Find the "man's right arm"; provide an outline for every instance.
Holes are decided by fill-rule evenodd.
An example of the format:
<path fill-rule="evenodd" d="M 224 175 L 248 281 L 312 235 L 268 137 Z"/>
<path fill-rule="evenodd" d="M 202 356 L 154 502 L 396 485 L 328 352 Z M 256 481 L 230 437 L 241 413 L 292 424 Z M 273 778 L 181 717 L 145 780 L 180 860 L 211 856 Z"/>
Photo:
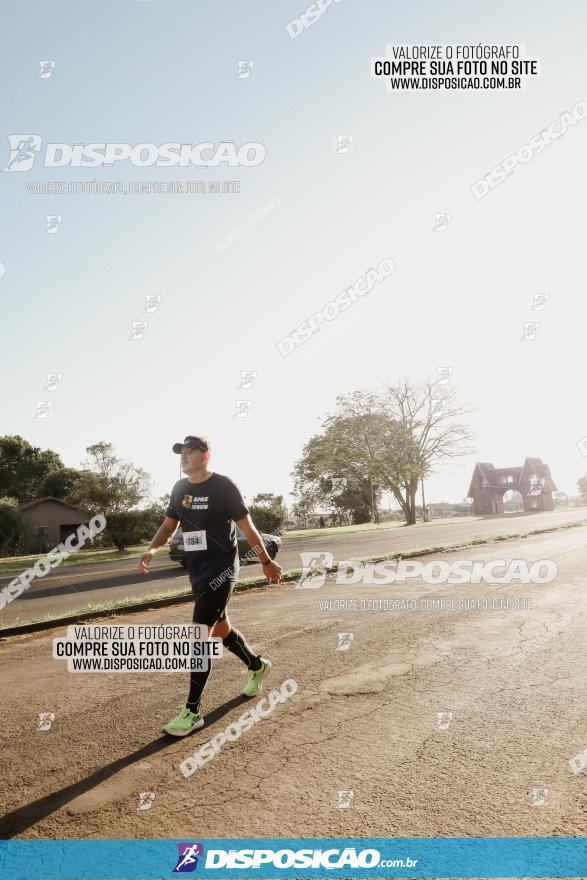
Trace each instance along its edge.
<path fill-rule="evenodd" d="M 178 526 L 178 520 L 169 516 L 165 516 L 164 521 L 157 531 L 148 548 L 140 557 L 138 566 L 139 572 L 147 574 L 148 568 L 151 559 L 159 548 L 167 544 L 175 532 Z"/>

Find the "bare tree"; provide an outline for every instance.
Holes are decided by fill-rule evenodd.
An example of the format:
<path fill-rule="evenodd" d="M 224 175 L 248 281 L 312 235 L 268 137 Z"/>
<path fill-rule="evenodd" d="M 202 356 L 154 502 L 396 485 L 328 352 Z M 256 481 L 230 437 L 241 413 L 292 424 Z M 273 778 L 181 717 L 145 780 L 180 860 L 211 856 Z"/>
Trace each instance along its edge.
<path fill-rule="evenodd" d="M 471 411 L 458 403 L 456 389 L 428 381 L 418 386 L 405 379 L 396 386 L 387 385 L 381 401 L 390 426 L 397 425 L 399 441 L 406 444 L 405 453 L 396 458 L 396 466 L 382 468 L 382 479 L 402 508 L 408 524 L 415 523 L 415 500 L 418 482 L 432 473 L 436 464 L 442 460 L 460 457 L 471 453 L 472 449 L 469 445 L 473 435 L 464 420 Z M 390 451 L 389 465 L 394 461 L 395 445 Z"/>
<path fill-rule="evenodd" d="M 419 482 L 430 474 L 439 461 L 468 454 L 471 450 L 467 445 L 472 436 L 463 419 L 469 411 L 456 402 L 457 391 L 429 381 L 418 385 L 404 379 L 399 385 L 386 385 L 381 392 L 357 391 L 337 398 L 337 411 L 324 420 L 325 433 L 320 439 L 320 466 L 322 478 L 346 477 L 356 481 L 368 479 L 373 495 L 373 519 L 375 519 L 375 497 L 383 490 L 389 491 L 399 504 L 407 524 L 416 523 L 416 494 Z M 304 469 L 298 465 L 297 474 L 303 485 Z"/>

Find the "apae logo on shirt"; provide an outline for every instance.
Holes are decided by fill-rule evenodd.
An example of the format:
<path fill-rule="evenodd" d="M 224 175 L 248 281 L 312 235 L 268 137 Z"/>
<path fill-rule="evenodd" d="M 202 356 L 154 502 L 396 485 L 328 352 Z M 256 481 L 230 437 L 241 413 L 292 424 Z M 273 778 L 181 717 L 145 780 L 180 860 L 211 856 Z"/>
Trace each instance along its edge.
<path fill-rule="evenodd" d="M 184 494 L 181 504 L 183 508 L 189 509 L 208 510 L 208 504 L 209 496 L 195 496 Z"/>

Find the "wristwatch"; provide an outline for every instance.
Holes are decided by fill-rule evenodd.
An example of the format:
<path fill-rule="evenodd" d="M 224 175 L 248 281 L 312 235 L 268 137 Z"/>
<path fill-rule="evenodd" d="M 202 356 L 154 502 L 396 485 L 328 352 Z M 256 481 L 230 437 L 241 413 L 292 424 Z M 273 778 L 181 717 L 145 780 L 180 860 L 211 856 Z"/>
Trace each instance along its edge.
<path fill-rule="evenodd" d="M 263 566 L 272 562 L 272 560 L 270 559 L 267 560 L 261 563 Z"/>

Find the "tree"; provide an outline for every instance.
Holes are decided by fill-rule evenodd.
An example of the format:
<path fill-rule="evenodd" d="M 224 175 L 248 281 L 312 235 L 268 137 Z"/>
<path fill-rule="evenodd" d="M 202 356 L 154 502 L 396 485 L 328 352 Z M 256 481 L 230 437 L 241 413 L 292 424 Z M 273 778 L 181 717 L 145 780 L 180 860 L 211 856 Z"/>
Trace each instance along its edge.
<path fill-rule="evenodd" d="M 107 518 L 107 524 L 100 536 L 115 546 L 121 551 L 130 546 L 148 542 L 161 524 L 170 501 L 170 494 L 165 494 L 147 507 L 137 510 L 122 511 L 118 513 L 110 513 Z"/>
<path fill-rule="evenodd" d="M 587 503 L 587 475 L 582 477 L 578 480 L 577 485 L 581 498 L 583 502 Z"/>
<path fill-rule="evenodd" d="M 401 508 L 406 524 L 416 523 L 416 493 L 420 481 L 429 475 L 440 460 L 466 454 L 471 451 L 466 445 L 471 438 L 469 430 L 460 420 L 468 411 L 455 404 L 456 390 L 428 382 L 418 385 L 404 380 L 396 386 L 386 386 L 379 392 L 357 391 L 337 398 L 337 411 L 323 421 L 324 434 L 311 439 L 304 449 L 304 457 L 296 466 L 295 472 L 300 488 L 307 484 L 326 490 L 326 481 L 336 478 L 346 479 L 351 486 L 369 484 L 371 518 L 375 521 L 378 495 L 385 490 L 392 494 Z"/>
<path fill-rule="evenodd" d="M 416 494 L 419 482 L 432 473 L 436 464 L 444 459 L 457 457 L 472 452 L 467 445 L 472 436 L 468 428 L 460 420 L 469 412 L 456 403 L 457 391 L 428 381 L 418 385 L 404 380 L 396 386 L 387 385 L 381 394 L 376 395 L 360 392 L 339 399 L 339 405 L 346 414 L 363 450 L 363 463 L 377 481 L 394 496 L 404 515 L 407 525 L 416 523 Z"/>
<path fill-rule="evenodd" d="M 338 448 L 341 434 L 344 430 L 343 420 L 335 417 L 329 420 L 324 435 L 315 435 L 304 446 L 302 456 L 295 465 L 292 475 L 294 479 L 294 495 L 298 501 L 292 509 L 299 521 L 305 523 L 315 515 L 315 509 L 330 511 L 332 525 L 355 524 L 380 521 L 379 506 L 382 492 L 376 478 L 339 453 Z"/>
<path fill-rule="evenodd" d="M 287 516 L 287 512 L 281 495 L 277 496 L 272 493 L 259 493 L 253 499 L 250 506 L 250 513 L 253 520 L 260 532 L 273 533 L 282 529 Z"/>
<path fill-rule="evenodd" d="M 311 438 L 304 446 L 302 457 L 295 465 L 293 475 L 295 480 L 294 495 L 299 499 L 305 496 L 313 500 L 313 507 L 319 505 L 333 512 L 336 521 L 341 524 L 349 519 L 354 523 L 360 523 L 379 520 L 378 508 L 381 492 L 376 480 L 371 478 L 369 469 L 365 472 L 364 465 L 347 456 L 348 450 L 343 449 L 343 438 L 347 439 L 348 426 L 342 416 L 337 415 L 324 420 L 325 433 Z"/>
<path fill-rule="evenodd" d="M 16 555 L 21 543 L 24 529 L 22 515 L 18 509 L 18 499 L 11 497 L 2 497 L 0 500 L 0 555 Z"/>
<path fill-rule="evenodd" d="M 107 523 L 103 535 L 108 539 L 121 551 L 130 546 L 146 542 L 150 540 L 161 524 L 162 516 L 160 505 L 156 504 L 144 509 L 111 513 L 107 518 Z"/>
<path fill-rule="evenodd" d="M 371 521 L 379 522 L 380 518 L 376 502 L 373 509 L 374 500 L 371 494 L 371 486 L 368 479 L 348 480 L 340 492 L 331 497 L 335 508 L 335 513 L 340 525 L 345 519 L 349 514 L 353 524 L 367 523 Z M 375 494 L 379 500 L 379 490 Z"/>
<path fill-rule="evenodd" d="M 150 476 L 142 469 L 115 456 L 113 444 L 105 442 L 101 442 L 88 447 L 86 451 L 91 458 L 83 462 L 84 468 L 66 498 L 68 503 L 86 510 L 100 512 L 107 518 L 112 515 L 129 511 L 138 505 L 150 491 L 152 482 Z"/>
<path fill-rule="evenodd" d="M 315 494 L 300 487 L 296 490 L 294 490 L 294 494 L 297 498 L 297 502 L 292 505 L 292 514 L 297 525 L 303 528 L 307 527 L 309 521 L 314 514 L 315 509 L 318 502 L 318 498 Z"/>
<path fill-rule="evenodd" d="M 161 520 L 166 515 L 166 511 L 169 506 L 171 497 L 169 492 L 167 493 L 157 499 L 154 505 L 154 509 L 158 510 L 160 512 Z"/>
<path fill-rule="evenodd" d="M 63 464 L 58 454 L 51 450 L 43 450 L 39 447 L 35 447 L 19 435 L 5 435 L 0 438 L 0 496 L 14 497 L 20 505 L 34 500 L 37 496 L 37 488 L 48 473 L 63 468 Z"/>
<path fill-rule="evenodd" d="M 36 498 L 52 497 L 60 499 L 66 499 L 73 491 L 75 485 L 82 476 L 82 471 L 72 468 L 63 467 L 61 469 L 49 472 L 43 479 L 37 488 Z"/>

